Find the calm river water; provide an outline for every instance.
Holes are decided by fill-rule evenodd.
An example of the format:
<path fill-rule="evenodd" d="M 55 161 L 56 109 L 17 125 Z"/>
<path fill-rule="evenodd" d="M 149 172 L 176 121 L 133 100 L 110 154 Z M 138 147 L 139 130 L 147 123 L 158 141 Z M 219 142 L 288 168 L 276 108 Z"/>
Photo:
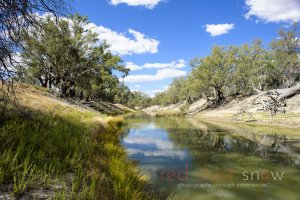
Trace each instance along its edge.
<path fill-rule="evenodd" d="M 232 124 L 223 124 L 194 121 L 181 118 L 158 118 L 140 114 L 136 114 L 126 118 L 126 134 L 122 141 L 129 155 L 150 178 L 150 185 L 148 189 L 157 193 L 161 199 L 196 200 L 218 199 L 257 200 L 300 200 L 300 131 L 281 128 Z"/>

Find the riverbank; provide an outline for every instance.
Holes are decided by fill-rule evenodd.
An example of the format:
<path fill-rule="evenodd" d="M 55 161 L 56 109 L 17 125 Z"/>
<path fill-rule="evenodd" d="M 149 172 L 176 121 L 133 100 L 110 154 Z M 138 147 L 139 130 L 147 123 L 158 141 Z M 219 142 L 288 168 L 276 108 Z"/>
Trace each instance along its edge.
<path fill-rule="evenodd" d="M 54 97 L 49 90 L 32 86 L 16 88 L 17 101 L 7 101 L 3 100 L 5 108 L 0 122 L 0 199 L 101 199 L 105 200 L 118 199 L 154 199 L 154 197 L 144 191 L 149 179 L 141 173 L 135 164 L 128 159 L 126 152 L 120 142 L 120 136 L 123 132 L 120 125 L 125 121 L 122 117 L 112 117 L 85 106 L 79 105 Z"/>
<path fill-rule="evenodd" d="M 159 116 L 177 116 L 184 115 L 193 118 L 209 120 L 228 122 L 252 123 L 257 124 L 267 124 L 281 126 L 287 126 L 295 128 L 300 128 L 300 94 L 286 100 L 286 107 L 284 107 L 285 113 L 278 113 L 272 116 L 271 116 L 269 112 L 261 111 L 262 106 L 257 101 L 260 95 L 254 95 L 246 97 L 234 97 L 229 98 L 221 105 L 215 108 L 206 108 L 207 104 L 206 100 L 201 99 L 189 105 L 184 102 L 182 103 L 174 104 L 166 106 L 157 106 L 159 105 L 148 107 L 142 111 L 148 114 Z"/>

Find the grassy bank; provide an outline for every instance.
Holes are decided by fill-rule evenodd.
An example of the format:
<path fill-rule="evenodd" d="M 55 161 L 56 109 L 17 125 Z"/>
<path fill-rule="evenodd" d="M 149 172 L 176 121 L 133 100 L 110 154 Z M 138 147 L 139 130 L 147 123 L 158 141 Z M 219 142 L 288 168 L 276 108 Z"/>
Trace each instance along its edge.
<path fill-rule="evenodd" d="M 132 162 L 128 160 L 126 152 L 120 143 L 121 125 L 123 121 L 123 117 L 109 117 L 80 107 L 69 105 L 56 99 L 51 98 L 46 91 L 42 91 L 30 88 L 16 94 L 19 100 L 17 104 L 13 103 L 6 103 L 7 110 L 2 118 L 0 128 L 0 195 L 9 198 L 24 197 L 28 198 L 79 199 L 153 199 L 150 195 L 144 192 L 144 188 L 147 184 L 147 179 Z"/>
<path fill-rule="evenodd" d="M 205 130 L 207 129 L 207 126 L 210 126 L 219 128 L 223 130 L 227 130 L 231 133 L 237 135 L 241 135 L 245 137 L 248 134 L 252 134 L 251 136 L 252 138 L 252 135 L 259 136 L 263 137 L 264 135 L 275 136 L 294 136 L 292 137 L 300 136 L 299 133 L 299 128 L 291 126 L 289 126 L 291 127 L 272 124 L 268 124 L 253 122 L 246 123 L 234 122 L 224 120 L 220 120 L 216 119 L 213 120 L 209 118 L 199 118 L 191 117 L 193 118 L 188 118 L 187 120 L 196 127 Z"/>
<path fill-rule="evenodd" d="M 243 124 L 249 124 L 265 126 L 275 126 L 280 127 L 295 128 L 299 129 L 300 127 L 299 122 L 300 124 L 300 113 L 289 112 L 284 114 L 282 113 L 277 114 L 273 116 L 266 112 L 258 112 L 254 113 L 250 116 L 246 113 L 236 116 L 236 114 L 219 112 L 216 109 L 215 113 L 214 111 L 205 112 L 194 115 L 191 117 L 196 118 L 202 120 L 207 120 L 225 122 L 231 122 Z"/>

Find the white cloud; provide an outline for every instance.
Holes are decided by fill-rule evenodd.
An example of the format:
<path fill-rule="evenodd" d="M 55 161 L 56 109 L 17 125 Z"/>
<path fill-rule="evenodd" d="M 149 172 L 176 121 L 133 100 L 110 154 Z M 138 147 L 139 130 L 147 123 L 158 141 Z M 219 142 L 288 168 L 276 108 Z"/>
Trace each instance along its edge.
<path fill-rule="evenodd" d="M 142 33 L 139 32 L 132 29 L 128 29 L 128 33 L 126 34 L 114 31 L 108 28 L 102 26 L 98 26 L 93 23 L 89 23 L 87 27 L 86 28 L 95 32 L 99 35 L 98 37 L 100 41 L 104 41 L 105 40 L 110 46 L 111 44 L 110 50 L 114 53 L 121 55 L 141 54 L 146 53 L 157 53 L 158 49 L 159 41 L 154 39 L 150 38 Z M 129 37 L 130 34 L 133 37 Z"/>
<path fill-rule="evenodd" d="M 128 5 L 129 6 L 143 6 L 149 9 L 150 9 L 154 8 L 157 4 L 163 1 L 164 0 L 110 0 L 110 4 L 115 5 L 121 4 L 123 3 Z"/>
<path fill-rule="evenodd" d="M 142 69 L 141 67 L 137 65 L 132 62 L 126 62 L 126 64 L 125 64 L 127 69 L 130 69 L 132 71 Z"/>
<path fill-rule="evenodd" d="M 186 64 L 185 60 L 181 59 L 180 60 L 174 61 L 167 63 L 147 63 L 143 65 L 140 66 L 135 64 L 131 62 L 127 62 L 126 65 L 126 67 L 132 71 L 136 70 L 145 69 L 155 69 L 172 68 L 183 68 L 187 65 Z"/>
<path fill-rule="evenodd" d="M 147 93 L 150 97 L 154 97 L 157 93 L 163 92 L 167 90 L 169 89 L 167 88 L 171 87 L 169 85 L 166 85 L 162 88 L 164 89 L 152 90 L 145 91 L 146 95 Z"/>
<path fill-rule="evenodd" d="M 159 150 L 147 151 L 139 149 L 128 148 L 127 150 L 126 150 L 129 155 L 133 155 L 142 154 L 143 156 L 150 157 L 162 157 L 177 158 L 181 160 L 184 160 L 186 157 L 185 152 L 181 151 L 171 150 Z"/>
<path fill-rule="evenodd" d="M 129 55 L 136 54 L 151 53 L 153 54 L 158 52 L 159 41 L 151 38 L 142 33 L 129 28 L 127 33 L 121 33 L 102 26 L 99 26 L 93 23 L 89 23 L 84 27 L 88 30 L 90 30 L 98 34 L 98 38 L 100 42 L 106 41 L 110 45 L 110 49 L 113 53 L 121 55 Z M 54 20 L 54 16 L 50 13 L 46 13 L 42 15 L 37 14 L 38 17 L 45 18 L 49 16 Z M 71 23 L 71 20 L 63 17 L 62 19 L 67 20 Z"/>
<path fill-rule="evenodd" d="M 227 23 L 223 23 L 225 24 L 207 24 L 203 27 L 206 27 L 206 32 L 210 33 L 210 35 L 214 37 L 214 36 L 218 36 L 220 35 L 229 33 L 230 30 L 234 29 L 234 25 L 233 23 L 229 24 Z"/>
<path fill-rule="evenodd" d="M 173 78 L 186 75 L 187 72 L 182 70 L 174 69 L 170 68 L 167 68 L 163 69 L 158 69 L 155 75 L 130 75 L 120 79 L 121 81 L 130 82 L 150 82 L 162 80 L 170 78 Z"/>
<path fill-rule="evenodd" d="M 141 136 L 135 135 L 136 136 L 131 136 L 124 138 L 125 145 L 126 144 L 133 144 L 146 145 L 150 145 L 156 147 L 151 150 L 152 151 L 134 148 L 128 148 L 127 151 L 129 155 L 143 154 L 145 156 L 161 157 L 160 156 L 164 157 L 179 158 L 183 160 L 186 156 L 184 151 L 176 150 L 173 144 L 169 141 L 165 140 L 161 138 L 145 136 Z"/>
<path fill-rule="evenodd" d="M 142 136 L 137 136 L 133 137 L 128 137 L 124 138 L 124 142 L 128 144 L 137 144 L 150 145 L 154 145 L 157 149 L 168 150 L 172 150 L 174 147 L 172 143 L 170 141 L 164 140 L 160 138 L 153 138 Z"/>
<path fill-rule="evenodd" d="M 146 91 L 144 92 L 150 96 L 150 97 L 154 97 L 157 93 L 165 91 L 163 90 L 148 90 L 150 91 Z"/>
<path fill-rule="evenodd" d="M 142 86 L 138 85 L 133 86 L 136 88 L 140 88 Z"/>
<path fill-rule="evenodd" d="M 165 89 L 163 90 L 168 90 L 170 87 L 171 86 L 167 85 L 163 87 Z"/>
<path fill-rule="evenodd" d="M 246 5 L 249 10 L 245 17 L 249 19 L 252 16 L 256 16 L 259 20 L 267 22 L 296 22 L 300 21 L 300 1 L 298 0 L 246 0 Z"/>

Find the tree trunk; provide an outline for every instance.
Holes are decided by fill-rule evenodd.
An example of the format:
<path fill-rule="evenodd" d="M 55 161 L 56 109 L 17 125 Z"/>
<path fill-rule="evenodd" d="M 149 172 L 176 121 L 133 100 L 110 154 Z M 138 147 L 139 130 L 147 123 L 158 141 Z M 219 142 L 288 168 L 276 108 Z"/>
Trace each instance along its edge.
<path fill-rule="evenodd" d="M 49 85 L 48 86 L 51 90 L 52 86 L 52 81 L 53 83 L 52 74 L 52 66 L 49 71 Z"/>
<path fill-rule="evenodd" d="M 49 76 L 47 72 L 45 75 L 45 79 L 43 85 L 42 86 L 46 88 L 48 87 L 48 83 L 49 81 L 48 76 Z"/>
<path fill-rule="evenodd" d="M 224 98 L 223 93 L 221 90 L 222 89 L 216 88 L 214 88 L 215 97 L 217 101 L 218 102 L 222 100 Z"/>
<path fill-rule="evenodd" d="M 40 76 L 38 79 L 40 82 L 41 86 L 47 88 L 47 79 L 43 80 Z"/>
<path fill-rule="evenodd" d="M 286 89 L 283 89 L 281 94 L 279 95 L 277 99 L 278 101 L 284 99 L 289 98 L 294 96 L 300 92 L 300 83 L 297 83 L 297 85 Z"/>
<path fill-rule="evenodd" d="M 81 91 L 80 94 L 80 100 L 83 100 L 83 91 Z"/>
<path fill-rule="evenodd" d="M 61 90 L 61 97 L 63 97 L 63 98 L 67 97 L 67 93 L 68 87 L 66 81 L 62 81 Z"/>
<path fill-rule="evenodd" d="M 87 95 L 86 100 L 86 102 L 89 102 L 90 98 L 90 95 Z"/>
<path fill-rule="evenodd" d="M 73 81 L 69 84 L 71 85 L 69 88 L 69 95 L 71 98 L 75 97 L 76 93 L 75 87 L 75 83 Z"/>
<path fill-rule="evenodd" d="M 52 81 L 51 74 L 49 78 L 49 84 L 48 86 L 51 90 L 52 86 Z"/>

